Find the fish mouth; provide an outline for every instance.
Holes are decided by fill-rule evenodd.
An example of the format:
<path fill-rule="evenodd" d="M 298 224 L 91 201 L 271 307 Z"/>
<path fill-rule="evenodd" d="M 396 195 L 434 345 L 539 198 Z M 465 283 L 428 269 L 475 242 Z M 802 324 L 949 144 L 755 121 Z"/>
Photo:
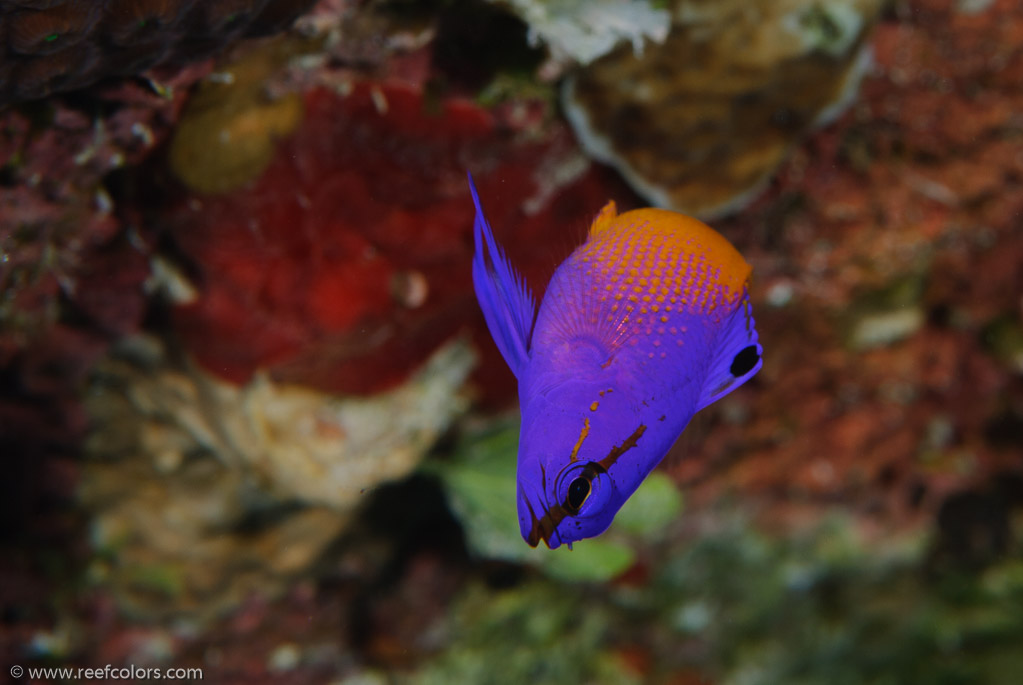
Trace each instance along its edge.
<path fill-rule="evenodd" d="M 546 507 L 539 503 L 535 509 L 529 497 L 524 493 L 519 494 L 519 504 L 520 530 L 524 540 L 532 547 L 537 547 L 541 540 L 551 549 L 555 549 L 562 544 L 561 536 L 557 530 L 557 525 L 565 518 L 566 513 L 560 505 Z M 537 517 L 537 507 L 542 515 Z"/>

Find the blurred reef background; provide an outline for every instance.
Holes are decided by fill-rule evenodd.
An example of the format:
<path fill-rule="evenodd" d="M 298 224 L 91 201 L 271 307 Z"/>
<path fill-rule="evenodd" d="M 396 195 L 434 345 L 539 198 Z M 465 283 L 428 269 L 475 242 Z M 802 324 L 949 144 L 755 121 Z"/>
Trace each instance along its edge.
<path fill-rule="evenodd" d="M 202 667 L 205 681 L 223 683 L 644 683 L 683 685 L 1019 684 L 1023 663 L 1023 3 L 1018 0 L 264 0 L 0 0 L 0 625 L 0 674 L 18 665 Z M 752 382 L 700 414 L 604 536 L 554 552 L 530 549 L 519 537 L 513 496 L 517 422 L 514 381 L 489 338 L 471 290 L 472 214 L 465 172 L 472 170 L 496 235 L 537 294 L 604 204 L 666 206 L 711 221 L 754 266 L 753 300 L 765 353 L 764 369 Z"/>

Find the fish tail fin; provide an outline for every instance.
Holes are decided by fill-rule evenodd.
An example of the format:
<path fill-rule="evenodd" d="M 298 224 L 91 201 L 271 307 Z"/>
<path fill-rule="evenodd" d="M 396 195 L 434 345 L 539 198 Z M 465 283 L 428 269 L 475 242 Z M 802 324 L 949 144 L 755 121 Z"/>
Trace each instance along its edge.
<path fill-rule="evenodd" d="M 529 344 L 536 311 L 535 299 L 525 282 L 509 263 L 505 254 L 494 238 L 492 231 L 484 216 L 476 188 L 470 172 L 468 178 L 475 209 L 474 236 L 475 249 L 472 269 L 475 292 L 489 329 L 494 340 L 513 373 L 518 377 L 528 358 Z"/>
<path fill-rule="evenodd" d="M 718 342 L 718 349 L 703 386 L 696 410 L 701 409 L 723 397 L 741 385 L 758 372 L 762 365 L 762 347 L 759 343 L 748 295 L 744 295 L 740 306 L 731 317 Z"/>

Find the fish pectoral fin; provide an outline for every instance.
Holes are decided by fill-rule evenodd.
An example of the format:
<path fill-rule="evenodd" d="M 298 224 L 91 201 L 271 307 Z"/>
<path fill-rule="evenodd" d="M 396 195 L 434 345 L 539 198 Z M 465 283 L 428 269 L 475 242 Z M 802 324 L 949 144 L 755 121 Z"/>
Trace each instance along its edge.
<path fill-rule="evenodd" d="M 470 189 L 475 207 L 474 238 L 475 248 L 472 270 L 475 291 L 489 329 L 494 340 L 513 373 L 518 377 L 528 358 L 529 344 L 536 313 L 536 305 L 534 297 L 522 278 L 514 269 L 495 239 L 491 229 L 484 216 L 477 190 L 470 173 L 468 177 Z"/>
<path fill-rule="evenodd" d="M 758 336 L 747 297 L 741 304 L 719 336 L 716 355 L 705 380 L 697 406 L 697 410 L 701 409 L 723 397 L 741 385 L 758 372 L 762 365 L 762 348 L 758 341 Z"/>

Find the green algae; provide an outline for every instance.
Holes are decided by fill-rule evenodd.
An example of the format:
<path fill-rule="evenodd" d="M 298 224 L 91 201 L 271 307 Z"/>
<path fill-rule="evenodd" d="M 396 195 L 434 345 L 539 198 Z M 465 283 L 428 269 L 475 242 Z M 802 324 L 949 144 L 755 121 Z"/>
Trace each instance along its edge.
<path fill-rule="evenodd" d="M 139 565 L 129 569 L 125 581 L 126 585 L 133 586 L 141 591 L 157 594 L 169 598 L 177 599 L 183 597 L 186 591 L 184 570 L 177 565 L 170 563 L 153 563 L 145 565 Z"/>
<path fill-rule="evenodd" d="M 663 474 L 653 473 L 623 507 L 609 531 L 603 536 L 574 543 L 572 549 L 549 550 L 543 547 L 534 550 L 524 543 L 519 530 L 515 494 L 518 423 L 505 423 L 489 432 L 470 438 L 456 449 L 451 459 L 428 466 L 445 484 L 452 508 L 465 528 L 470 549 L 478 557 L 525 563 L 541 568 L 548 575 L 562 580 L 598 582 L 612 579 L 625 571 L 636 560 L 636 545 L 656 540 L 681 511 L 681 496 L 672 482 Z"/>
<path fill-rule="evenodd" d="M 606 536 L 575 544 L 575 550 L 530 550 L 519 538 L 513 500 L 515 425 L 506 424 L 491 432 L 472 437 L 447 461 L 434 467 L 447 488 L 452 507 L 465 527 L 470 546 L 479 557 L 512 560 L 541 570 L 521 585 L 498 591 L 473 583 L 456 603 L 449 627 L 449 647 L 421 668 L 412 682 L 623 682 L 624 677 L 659 683 L 698 675 L 720 685 L 844 685 L 1016 683 L 1023 664 L 1023 540 L 1018 521 L 1010 553 L 978 571 L 934 564 L 933 543 L 926 530 L 898 538 L 865 538 L 851 516 L 836 514 L 801 533 L 767 534 L 738 501 L 699 514 L 709 524 L 684 539 L 664 520 L 680 518 L 678 500 L 658 492 L 671 482 L 658 484 L 624 510 Z M 620 581 L 620 573 L 588 569 L 587 541 L 628 549 L 630 561 L 643 560 L 640 580 Z M 623 666 L 619 655 L 638 644 L 646 657 L 642 674 Z M 571 558 L 571 568 L 556 568 L 543 559 Z M 658 518 L 654 533 L 642 529 L 643 518 Z M 594 560 L 610 552 L 598 549 Z"/>
<path fill-rule="evenodd" d="M 846 341 L 849 348 L 855 351 L 862 351 L 891 345 L 915 334 L 925 324 L 925 312 L 921 304 L 925 282 L 924 272 L 907 275 L 896 279 L 882 288 L 860 294 L 845 314 Z"/>
<path fill-rule="evenodd" d="M 679 516 L 682 510 L 682 495 L 671 479 L 660 471 L 650 474 L 637 491 L 623 506 L 614 519 L 616 530 L 650 541 L 661 537 L 666 528 Z"/>
<path fill-rule="evenodd" d="M 847 53 L 862 34 L 865 22 L 862 12 L 853 2 L 832 1 L 832 2 L 811 5 L 800 10 L 795 24 L 799 27 L 800 39 L 817 50 L 832 57 L 839 58 Z"/>
<path fill-rule="evenodd" d="M 981 334 L 982 341 L 986 349 L 1000 361 L 1016 373 L 1023 373 L 1023 324 L 1018 317 L 1007 314 L 997 317 L 985 326 Z"/>
<path fill-rule="evenodd" d="M 601 586 L 540 579 L 497 593 L 473 585 L 455 607 L 450 648 L 425 666 L 414 682 L 617 682 L 636 675 L 609 657 L 641 635 L 651 658 L 646 682 L 660 682 L 677 672 L 698 672 L 723 685 L 832 685 L 1014 683 L 1023 665 L 1023 654 L 1017 648 L 1023 639 L 1023 558 L 1009 559 L 978 574 L 929 577 L 913 544 L 884 555 L 853 539 L 845 522 L 830 522 L 810 536 L 781 540 L 763 535 L 738 518 L 713 534 L 667 551 L 652 578 L 644 586 Z"/>
<path fill-rule="evenodd" d="M 418 685 L 465 683 L 560 685 L 567 683 L 627 683 L 638 682 L 617 657 L 606 649 L 613 631 L 613 612 L 607 604 L 577 589 L 567 589 L 543 582 L 533 582 L 495 595 L 482 586 L 473 585 L 462 597 L 448 621 L 454 645 L 409 680 Z"/>

